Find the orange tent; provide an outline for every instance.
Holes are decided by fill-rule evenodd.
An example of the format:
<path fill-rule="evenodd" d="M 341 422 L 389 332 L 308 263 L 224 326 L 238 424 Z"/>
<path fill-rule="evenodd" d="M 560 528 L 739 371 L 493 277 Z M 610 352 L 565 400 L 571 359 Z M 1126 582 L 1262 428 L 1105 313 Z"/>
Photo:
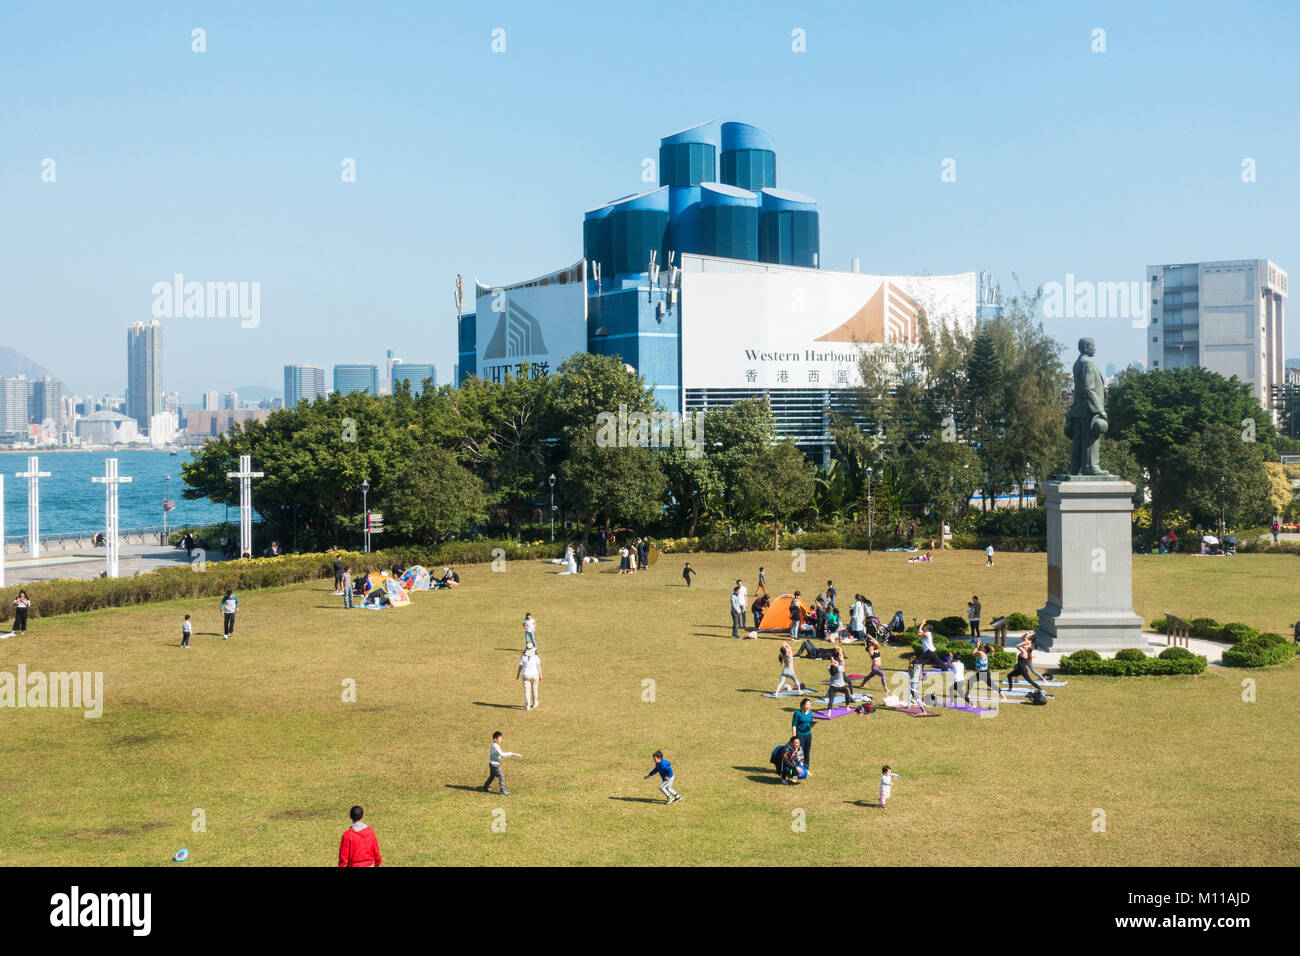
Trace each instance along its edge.
<path fill-rule="evenodd" d="M 764 632 L 773 632 L 782 631 L 788 633 L 791 626 L 791 604 L 795 600 L 793 596 L 788 594 L 784 594 L 774 599 L 762 616 L 761 625 L 758 630 Z M 806 616 L 812 609 L 800 599 L 799 604 Z"/>

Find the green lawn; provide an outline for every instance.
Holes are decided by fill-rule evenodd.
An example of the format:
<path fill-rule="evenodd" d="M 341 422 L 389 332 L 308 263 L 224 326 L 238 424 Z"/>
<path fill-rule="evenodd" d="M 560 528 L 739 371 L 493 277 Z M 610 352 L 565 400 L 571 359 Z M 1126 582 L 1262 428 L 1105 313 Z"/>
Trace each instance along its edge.
<path fill-rule="evenodd" d="M 183 846 L 193 865 L 329 865 L 352 803 L 363 803 L 389 864 L 936 864 L 1233 865 L 1294 863 L 1300 850 L 1300 801 L 1292 781 L 1300 687 L 1300 664 L 1249 672 L 1214 668 L 1199 678 L 1074 678 L 1046 708 L 1006 707 L 992 720 L 952 711 L 924 720 L 886 711 L 819 724 L 814 730 L 813 777 L 800 787 L 777 787 L 766 756 L 789 735 L 791 701 L 763 698 L 777 681 L 776 640 L 731 641 L 727 598 L 737 576 L 753 589 L 761 562 L 774 589 L 814 593 L 833 577 L 843 601 L 861 588 L 882 617 L 962 614 L 969 595 L 979 593 L 986 617 L 1041 606 L 1046 578 L 1043 555 L 1000 555 L 990 570 L 979 552 L 945 552 L 930 566 L 908 565 L 900 554 L 812 553 L 805 574 L 790 573 L 789 554 L 692 555 L 700 577 L 689 591 L 681 584 L 679 555 L 634 578 L 592 569 L 581 577 L 558 576 L 553 565 L 514 563 L 503 574 L 466 566 L 461 589 L 417 595 L 408 610 L 346 612 L 324 583 L 242 594 L 237 635 L 222 642 L 216 598 L 35 620 L 26 637 L 0 641 L 0 671 L 103 671 L 106 702 L 99 720 L 71 710 L 0 709 L 0 782 L 7 808 L 0 818 L 0 864 L 163 865 Z M 1164 611 L 1245 622 L 1285 634 L 1300 612 L 1296 557 L 1244 555 L 1224 560 L 1175 556 L 1135 558 L 1135 609 L 1148 620 Z M 525 713 L 515 672 L 527 610 L 536 614 L 544 672 L 541 709 Z M 499 728 L 524 759 L 506 761 L 509 798 L 481 793 L 491 732 Z M 654 781 L 642 780 L 658 747 L 673 761 L 683 802 L 663 807 Z M 901 772 L 888 812 L 874 807 L 881 764 Z M 195 614 L 194 649 L 178 649 L 181 618 Z M 804 681 L 821 680 L 825 669 L 800 661 Z M 1242 680 L 1256 680 L 1256 703 L 1242 702 Z M 356 680 L 357 702 L 342 702 L 344 680 Z M 1106 832 L 1093 832 L 1096 809 L 1105 810 Z M 205 814 L 206 832 L 190 829 L 197 808 Z M 803 833 L 791 829 L 797 810 L 807 821 Z M 865 654 L 853 647 L 849 661 L 859 670 Z M 642 700 L 647 680 L 654 682 L 654 703 Z M 899 667 L 900 653 L 890 649 L 885 667 Z"/>

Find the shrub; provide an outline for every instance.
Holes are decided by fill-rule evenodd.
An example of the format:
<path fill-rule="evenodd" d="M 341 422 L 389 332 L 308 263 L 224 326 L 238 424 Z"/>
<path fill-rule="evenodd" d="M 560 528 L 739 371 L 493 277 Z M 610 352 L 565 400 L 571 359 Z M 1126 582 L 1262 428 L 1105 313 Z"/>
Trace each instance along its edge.
<path fill-rule="evenodd" d="M 1218 639 L 1233 644 L 1256 639 L 1262 634 L 1258 629 L 1239 622 L 1232 622 L 1221 626 L 1218 630 Z"/>
<path fill-rule="evenodd" d="M 1161 651 L 1158 655 L 1159 659 L 1169 660 L 1186 659 L 1194 656 L 1187 648 L 1176 646 L 1170 646 Z"/>
<path fill-rule="evenodd" d="M 1151 627 L 1152 631 L 1159 634 L 1163 634 L 1167 633 L 1168 627 L 1168 621 L 1165 617 L 1152 620 Z"/>
<path fill-rule="evenodd" d="M 1127 648 L 1119 651 L 1115 654 L 1114 659 L 1118 661 L 1137 661 L 1146 660 L 1147 656 L 1145 652 L 1139 649 L 1131 648 Z"/>
<path fill-rule="evenodd" d="M 1254 637 L 1241 641 L 1224 651 L 1223 662 L 1226 666 L 1245 667 L 1256 667 L 1269 666 L 1284 663 L 1292 659 L 1297 654 L 1297 647 L 1279 636 L 1258 634 Z"/>
<path fill-rule="evenodd" d="M 1141 659 L 1102 659 L 1094 651 L 1083 650 L 1061 657 L 1059 673 L 1070 675 L 1123 676 L 1161 676 L 1202 674 L 1207 666 L 1206 656 L 1190 655 L 1185 658 L 1149 658 L 1142 654 Z"/>
<path fill-rule="evenodd" d="M 951 615 L 944 617 L 937 622 L 932 622 L 935 633 L 943 633 L 949 637 L 959 637 L 968 632 L 969 628 L 968 620 L 959 616 Z"/>
<path fill-rule="evenodd" d="M 1035 630 L 1038 626 L 1039 622 L 1036 614 L 1033 615 L 1017 612 L 1008 615 L 1008 628 L 1011 630 Z"/>
<path fill-rule="evenodd" d="M 1216 635 L 1219 626 L 1217 622 L 1211 618 L 1200 617 L 1192 619 L 1189 623 L 1191 636 L 1200 638 L 1209 639 Z"/>

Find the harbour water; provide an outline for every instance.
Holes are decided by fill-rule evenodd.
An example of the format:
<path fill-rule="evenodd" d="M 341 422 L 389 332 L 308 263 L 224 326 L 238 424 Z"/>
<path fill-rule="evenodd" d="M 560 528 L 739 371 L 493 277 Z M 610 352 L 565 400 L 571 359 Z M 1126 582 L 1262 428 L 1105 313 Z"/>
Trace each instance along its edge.
<path fill-rule="evenodd" d="M 224 505 L 214 505 L 206 499 L 186 500 L 180 496 L 184 486 L 180 470 L 181 464 L 189 460 L 190 451 L 181 451 L 174 457 L 166 450 L 137 450 L 129 451 L 80 451 L 38 452 L 40 471 L 51 473 L 39 481 L 40 529 L 42 535 L 101 531 L 105 524 L 105 486 L 90 479 L 104 476 L 106 459 L 116 457 L 119 461 L 119 475 L 132 477 L 132 483 L 119 485 L 119 528 L 124 529 L 162 526 L 164 496 L 176 503 L 176 509 L 168 513 L 168 527 L 199 526 L 222 521 L 227 513 Z M 0 474 L 4 475 L 5 521 L 4 534 L 9 540 L 27 533 L 28 482 L 14 474 L 27 471 L 29 453 L 0 453 Z M 232 521 L 238 522 L 237 509 L 231 508 Z"/>

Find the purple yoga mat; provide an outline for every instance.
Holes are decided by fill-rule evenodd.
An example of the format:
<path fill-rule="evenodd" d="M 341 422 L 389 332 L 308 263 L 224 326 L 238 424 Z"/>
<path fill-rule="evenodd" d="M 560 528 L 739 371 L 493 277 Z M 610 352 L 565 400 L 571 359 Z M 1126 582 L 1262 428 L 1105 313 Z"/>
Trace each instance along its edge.
<path fill-rule="evenodd" d="M 901 706 L 892 709 L 917 717 L 929 717 L 938 716 L 936 713 L 924 711 L 917 705 L 906 706 L 906 707 Z"/>
<path fill-rule="evenodd" d="M 824 719 L 828 720 L 847 715 L 855 712 L 855 708 L 839 707 L 828 711 L 824 710 L 822 711 L 814 712 L 813 717 L 816 719 Z"/>

